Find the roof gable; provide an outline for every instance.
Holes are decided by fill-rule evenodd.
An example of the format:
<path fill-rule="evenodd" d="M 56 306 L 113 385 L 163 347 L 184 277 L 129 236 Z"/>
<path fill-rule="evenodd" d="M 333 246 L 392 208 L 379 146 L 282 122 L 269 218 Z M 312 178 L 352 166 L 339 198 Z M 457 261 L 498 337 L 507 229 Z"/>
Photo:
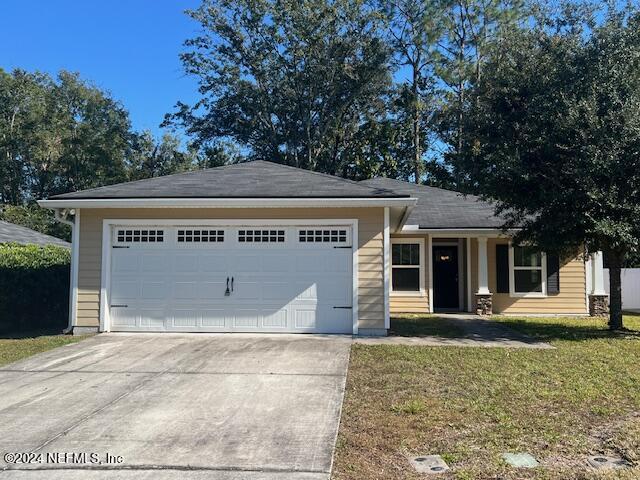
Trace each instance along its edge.
<path fill-rule="evenodd" d="M 75 199 L 175 198 L 371 198 L 387 198 L 408 197 L 407 194 L 398 193 L 382 188 L 372 188 L 364 184 L 329 175 L 265 161 L 253 161 L 208 169 L 152 178 L 52 196 L 50 200 Z"/>

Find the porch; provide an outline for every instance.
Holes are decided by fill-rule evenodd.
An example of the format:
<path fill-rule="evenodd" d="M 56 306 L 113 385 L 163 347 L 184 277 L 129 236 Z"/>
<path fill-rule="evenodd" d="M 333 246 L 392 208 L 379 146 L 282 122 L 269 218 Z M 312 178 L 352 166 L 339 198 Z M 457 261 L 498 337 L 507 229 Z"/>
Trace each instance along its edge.
<path fill-rule="evenodd" d="M 592 297 L 602 294 L 602 256 L 598 253 L 586 259 L 579 253 L 570 258 L 562 258 L 527 247 L 512 246 L 508 237 L 497 230 L 462 231 L 413 229 L 405 227 L 404 231 L 389 236 L 388 274 L 389 310 L 391 316 L 404 313 L 444 313 L 463 312 L 485 315 L 496 313 L 507 314 L 585 315 L 589 313 Z"/>

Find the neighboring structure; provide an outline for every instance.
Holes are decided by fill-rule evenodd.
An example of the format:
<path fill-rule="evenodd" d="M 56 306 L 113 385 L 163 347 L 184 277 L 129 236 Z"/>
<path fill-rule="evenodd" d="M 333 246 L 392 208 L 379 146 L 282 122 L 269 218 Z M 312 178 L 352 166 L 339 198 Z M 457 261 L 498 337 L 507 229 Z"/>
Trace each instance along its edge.
<path fill-rule="evenodd" d="M 42 207 L 54 209 L 58 218 L 75 223 L 73 236 L 71 322 L 75 332 L 89 329 L 107 331 L 212 331 L 386 334 L 391 312 L 476 311 L 483 313 L 538 313 L 587 314 L 587 280 L 597 269 L 588 270 L 579 258 L 559 260 L 527 248 L 512 247 L 499 228 L 501 223 L 487 203 L 449 191 L 384 179 L 357 182 L 267 162 L 258 161 L 114 185 L 56 196 L 39 202 Z"/>
<path fill-rule="evenodd" d="M 640 311 L 640 268 L 624 268 L 621 273 L 622 295 L 622 308 L 625 310 Z M 608 295 L 609 293 L 609 269 L 604 269 L 604 287 Z"/>
<path fill-rule="evenodd" d="M 50 245 L 55 245 L 67 248 L 71 247 L 70 243 L 56 237 L 41 233 L 22 226 L 4 221 L 0 221 L 0 243 L 34 244 L 43 246 Z"/>

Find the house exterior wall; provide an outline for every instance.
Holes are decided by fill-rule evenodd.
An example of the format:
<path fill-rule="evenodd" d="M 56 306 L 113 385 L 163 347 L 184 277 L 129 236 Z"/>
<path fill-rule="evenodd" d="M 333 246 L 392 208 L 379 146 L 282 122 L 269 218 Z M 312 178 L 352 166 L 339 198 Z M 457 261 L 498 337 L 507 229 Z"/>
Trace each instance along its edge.
<path fill-rule="evenodd" d="M 584 262 L 577 254 L 574 258 L 562 260 L 560 271 L 560 293 L 541 298 L 525 298 L 519 297 L 513 298 L 507 293 L 496 293 L 496 244 L 509 244 L 507 239 L 489 238 L 488 243 L 488 274 L 489 288 L 493 295 L 493 312 L 507 314 L 587 314 L 588 310 L 586 302 L 586 271 Z M 429 313 L 429 303 L 428 299 L 429 285 L 429 263 L 432 257 L 426 250 L 425 275 L 426 295 L 407 297 L 390 294 L 390 308 L 391 314 L 408 313 Z M 478 287 L 478 244 L 477 239 L 471 237 L 471 286 L 472 298 Z M 425 251 L 428 244 L 428 235 L 401 235 L 402 238 L 425 238 Z M 465 307 L 466 305 L 466 265 L 461 286 L 465 292 Z"/>
<path fill-rule="evenodd" d="M 390 311 L 391 315 L 402 313 L 422 313 L 429 312 L 429 279 L 428 279 L 431 257 L 428 253 L 427 235 L 391 235 L 391 245 L 394 238 L 401 238 L 405 239 L 410 238 L 424 239 L 425 253 L 427 253 L 425 259 L 424 277 L 425 291 L 418 294 L 394 293 L 390 291 L 389 301 Z"/>
<path fill-rule="evenodd" d="M 145 208 L 143 209 L 82 209 L 81 216 L 79 243 L 78 292 L 76 325 L 80 327 L 99 327 L 100 294 L 102 251 L 102 231 L 104 219 L 245 219 L 249 220 L 322 219 L 358 219 L 358 329 L 384 329 L 383 240 L 384 222 L 384 208 L 260 208 L 254 209 L 240 208 L 224 209 L 202 208 Z"/>
<path fill-rule="evenodd" d="M 586 302 L 586 276 L 585 263 L 577 254 L 574 258 L 562 260 L 560 270 L 560 293 L 541 298 L 511 298 L 508 293 L 495 293 L 496 285 L 496 244 L 509 244 L 507 239 L 488 239 L 488 262 L 489 288 L 493 293 L 493 309 L 494 313 L 515 314 L 584 314 L 588 313 Z M 477 269 L 471 271 L 477 278 Z M 477 243 L 474 253 L 477 257 Z"/>

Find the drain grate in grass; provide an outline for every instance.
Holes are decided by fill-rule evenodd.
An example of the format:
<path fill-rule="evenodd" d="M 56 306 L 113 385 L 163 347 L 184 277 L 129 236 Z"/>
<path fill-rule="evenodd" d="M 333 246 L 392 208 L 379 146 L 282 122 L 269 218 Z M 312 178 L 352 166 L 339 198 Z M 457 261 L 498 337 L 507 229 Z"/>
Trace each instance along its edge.
<path fill-rule="evenodd" d="M 445 472 L 449 471 L 449 467 L 440 455 L 424 455 L 410 458 L 410 462 L 413 467 L 418 473 L 433 474 L 445 473 Z"/>
<path fill-rule="evenodd" d="M 539 466 L 539 462 L 531 454 L 524 452 L 518 453 L 503 453 L 502 457 L 505 462 L 510 465 L 517 468 L 534 468 Z"/>
<path fill-rule="evenodd" d="M 624 460 L 620 458 L 601 455 L 588 457 L 587 462 L 591 467 L 600 470 L 622 469 L 630 467 L 630 465 Z"/>

